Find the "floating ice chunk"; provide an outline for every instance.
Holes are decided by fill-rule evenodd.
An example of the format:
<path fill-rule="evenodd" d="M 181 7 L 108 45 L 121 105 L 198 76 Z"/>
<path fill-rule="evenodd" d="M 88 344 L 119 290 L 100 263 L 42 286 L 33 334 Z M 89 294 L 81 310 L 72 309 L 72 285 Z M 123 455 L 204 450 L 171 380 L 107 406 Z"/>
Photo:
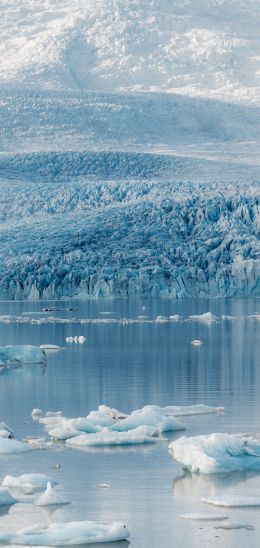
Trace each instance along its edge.
<path fill-rule="evenodd" d="M 20 363 L 33 364 L 44 363 L 46 362 L 46 358 L 44 350 L 36 346 L 26 345 L 13 346 L 12 344 L 7 346 L 0 346 L 0 365 L 15 365 Z"/>
<path fill-rule="evenodd" d="M 76 437 L 67 440 L 66 444 L 73 447 L 94 446 L 102 446 L 125 445 L 135 445 L 149 443 L 153 443 L 156 441 L 154 437 L 155 432 L 154 428 L 142 426 L 137 428 L 130 431 L 117 432 L 104 429 L 100 432 L 95 434 L 82 434 Z"/>
<path fill-rule="evenodd" d="M 0 422 L 0 437 L 7 438 L 11 438 L 15 435 L 14 434 L 11 428 L 3 422 Z"/>
<path fill-rule="evenodd" d="M 203 414 L 216 413 L 222 412 L 224 411 L 224 407 L 217 407 L 209 406 L 202 404 L 194 404 L 196 405 L 186 406 L 167 406 L 164 408 L 165 412 L 169 414 L 173 414 L 175 416 L 190 416 Z"/>
<path fill-rule="evenodd" d="M 70 342 L 70 343 L 74 342 L 74 338 L 72 337 L 66 337 L 65 340 L 66 342 Z"/>
<path fill-rule="evenodd" d="M 221 495 L 221 496 L 202 498 L 202 502 L 213 505 L 217 506 L 228 507 L 260 507 L 260 497 L 249 496 L 239 495 Z"/>
<path fill-rule="evenodd" d="M 37 408 L 36 408 L 32 411 L 31 415 L 34 420 L 38 420 L 41 415 L 43 414 L 42 410 L 41 410 Z"/>
<path fill-rule="evenodd" d="M 168 322 L 168 317 L 162 316 L 163 315 L 159 315 L 155 318 L 155 322 L 160 323 L 164 323 Z"/>
<path fill-rule="evenodd" d="M 3 486 L 16 488 L 23 489 L 25 485 L 30 485 L 33 490 L 38 490 L 45 489 L 48 483 L 53 486 L 57 484 L 57 481 L 43 474 L 35 473 L 29 473 L 27 474 L 23 474 L 20 476 L 16 477 L 9 475 L 5 477 L 2 483 Z"/>
<path fill-rule="evenodd" d="M 15 504 L 15 503 L 19 501 L 13 497 L 10 492 L 8 488 L 4 487 L 0 487 L 0 506 L 6 506 Z"/>
<path fill-rule="evenodd" d="M 101 483 L 96 486 L 100 488 L 107 489 L 111 487 L 111 486 L 110 484 L 102 483 Z"/>
<path fill-rule="evenodd" d="M 198 321 L 208 323 L 216 322 L 218 317 L 214 316 L 211 312 L 207 312 L 200 315 L 191 315 L 190 314 L 189 319 L 193 321 Z"/>
<path fill-rule="evenodd" d="M 48 482 L 47 485 L 46 491 L 36 499 L 35 504 L 38 506 L 59 505 L 71 504 L 69 503 L 71 502 L 65 499 L 52 488 L 51 482 Z"/>
<path fill-rule="evenodd" d="M 177 315 L 170 315 L 169 318 L 171 321 L 179 321 L 180 319 L 180 315 L 176 314 Z"/>
<path fill-rule="evenodd" d="M 113 408 L 109 408 L 108 406 L 104 405 L 99 405 L 98 410 L 101 413 L 105 415 L 107 415 L 113 419 L 122 419 L 127 417 L 128 415 L 125 413 Z"/>
<path fill-rule="evenodd" d="M 53 411 L 48 411 L 46 414 L 47 417 L 51 417 L 62 416 L 62 414 L 63 414 L 61 410 L 55 412 Z"/>
<path fill-rule="evenodd" d="M 87 521 L 79 521 L 77 522 L 67 522 L 53 523 L 46 527 L 34 525 L 14 533 L 0 533 L 0 542 L 5 543 L 28 546 L 58 546 L 86 544 L 117 541 L 127 539 L 130 535 L 129 531 L 123 523 L 107 523 Z"/>
<path fill-rule="evenodd" d="M 196 340 L 191 341 L 191 344 L 195 346 L 199 346 L 203 344 L 204 343 L 200 340 L 198 339 L 194 339 Z"/>
<path fill-rule="evenodd" d="M 6 438 L 8 439 L 2 438 L 0 438 L 0 455 L 3 454 L 13 454 L 25 452 L 30 451 L 31 449 L 28 445 L 19 441 L 12 439 Z"/>
<path fill-rule="evenodd" d="M 56 350 L 60 350 L 61 348 L 60 346 L 52 344 L 42 344 L 44 345 L 40 345 L 40 348 L 46 351 L 47 349 L 47 351 L 50 350 L 48 351 Z"/>
<path fill-rule="evenodd" d="M 156 429 L 158 433 L 162 432 L 184 430 L 185 426 L 175 417 L 170 415 L 170 413 L 166 413 L 165 409 L 150 405 L 135 411 L 131 413 L 128 417 L 120 421 L 113 426 L 113 430 L 121 431 L 126 431 L 131 430 L 143 425 L 152 427 Z"/>
<path fill-rule="evenodd" d="M 87 339 L 83 336 L 79 336 L 78 338 L 78 342 L 80 343 L 84 343 L 86 340 Z"/>
<path fill-rule="evenodd" d="M 239 529 L 254 530 L 254 526 L 250 524 L 242 523 L 241 522 L 229 521 L 229 522 L 219 525 L 218 525 L 213 528 L 218 529 L 232 530 Z"/>
<path fill-rule="evenodd" d="M 172 442 L 169 446 L 169 450 L 175 460 L 181 463 L 184 468 L 192 472 L 200 472 L 205 474 L 209 474 L 238 471 L 251 470 L 260 470 L 260 441 L 240 435 L 233 435 L 218 433 L 208 435 L 203 435 L 189 438 L 184 437 Z"/>
<path fill-rule="evenodd" d="M 180 515 L 179 518 L 184 519 L 190 520 L 207 521 L 220 521 L 229 520 L 228 516 L 223 515 L 219 514 L 201 513 L 192 513 L 188 514 Z"/>

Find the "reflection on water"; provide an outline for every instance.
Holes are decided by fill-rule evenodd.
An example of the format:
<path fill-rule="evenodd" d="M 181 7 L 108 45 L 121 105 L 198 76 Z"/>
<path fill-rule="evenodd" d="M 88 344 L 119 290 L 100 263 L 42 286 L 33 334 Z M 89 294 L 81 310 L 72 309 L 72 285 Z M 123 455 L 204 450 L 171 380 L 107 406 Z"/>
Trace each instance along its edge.
<path fill-rule="evenodd" d="M 149 403 L 161 405 L 189 405 L 199 403 L 225 407 L 225 413 L 181 418 L 188 428 L 184 435 L 206 434 L 213 432 L 259 432 L 260 402 L 260 360 L 259 321 L 246 320 L 245 316 L 259 312 L 259 299 L 246 300 L 154 301 L 116 301 L 65 303 L 61 308 L 77 307 L 76 311 L 55 311 L 55 317 L 104 317 L 113 310 L 113 317 L 133 318 L 144 314 L 152 318 L 177 314 L 185 317 L 210 311 L 219 318 L 224 315 L 237 317 L 236 321 L 221 321 L 209 324 L 198 322 L 135 324 L 89 324 L 79 325 L 45 324 L 41 325 L 23 324 L 1 324 L 1 344 L 58 344 L 66 349 L 48 354 L 47 369 L 34 365 L 0 371 L 0 419 L 10 425 L 18 438 L 45 435 L 44 427 L 31 419 L 32 408 L 55 411 L 61 409 L 67 417 L 83 416 L 101 403 L 128 412 Z M 55 509 L 54 516 L 30 504 L 16 505 L 0 514 L 0 530 L 16 530 L 30 524 L 87 519 L 126 522 L 131 531 L 131 544 L 132 548 L 209 547 L 222 546 L 232 548 L 239 542 L 245 546 L 249 534 L 253 546 L 258 546 L 257 522 L 260 511 L 227 509 L 233 520 L 241 519 L 255 525 L 256 531 L 218 531 L 217 536 L 212 524 L 185 523 L 177 517 L 181 514 L 206 510 L 200 501 L 203 496 L 225 493 L 260 494 L 260 476 L 248 473 L 207 476 L 182 474 L 181 468 L 168 453 L 167 440 L 159 443 L 140 447 L 86 448 L 83 452 L 67 448 L 60 444 L 49 450 L 33 451 L 25 455 L 0 457 L 0 479 L 7 474 L 17 475 L 28 472 L 39 472 L 51 475 L 59 481 L 58 492 L 73 502 L 69 508 Z M 38 312 L 45 306 L 59 306 L 59 303 L 0 303 L 0 314 L 21 315 L 23 311 Z M 87 338 L 84 344 L 66 344 L 65 337 L 83 335 Z M 166 433 L 163 437 L 170 440 L 175 439 L 184 433 Z M 111 489 L 97 489 L 99 483 L 110 483 Z M 203 345 L 196 347 L 190 343 L 195 339 L 202 339 Z M 125 548 L 126 542 L 116 544 Z"/>

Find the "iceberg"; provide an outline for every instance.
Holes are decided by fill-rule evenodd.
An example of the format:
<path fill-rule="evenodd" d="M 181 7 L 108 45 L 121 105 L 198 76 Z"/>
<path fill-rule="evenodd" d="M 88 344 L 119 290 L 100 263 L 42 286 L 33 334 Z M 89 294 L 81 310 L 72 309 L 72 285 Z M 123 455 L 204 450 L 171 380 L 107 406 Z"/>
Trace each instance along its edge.
<path fill-rule="evenodd" d="M 30 473 L 26 474 L 23 474 L 17 477 L 12 476 L 8 474 L 4 479 L 2 483 L 3 486 L 8 487 L 19 489 L 23 490 L 25 485 L 25 487 L 30 486 L 33 490 L 37 490 L 46 489 L 48 482 L 52 486 L 56 485 L 57 481 L 50 477 L 43 474 L 35 473 Z"/>
<path fill-rule="evenodd" d="M 93 434 L 82 434 L 72 438 L 66 440 L 66 444 L 71 447 L 98 446 L 106 446 L 129 445 L 136 445 L 148 443 L 155 443 L 156 439 L 154 438 L 155 432 L 154 428 L 145 426 L 140 426 L 136 428 L 129 431 L 124 431 L 120 432 L 114 431 L 110 431 L 104 428 L 101 432 Z"/>
<path fill-rule="evenodd" d="M 106 440 L 113 440 L 111 435 L 109 439 L 108 433 L 125 433 L 133 431 L 137 434 L 135 438 L 140 444 L 140 428 L 147 428 L 150 436 L 158 435 L 164 432 L 171 431 L 180 431 L 185 429 L 185 425 L 176 416 L 188 416 L 207 413 L 216 413 L 224 410 L 223 408 L 207 406 L 203 404 L 198 404 L 189 406 L 171 406 L 161 407 L 154 405 L 148 405 L 140 409 L 134 411 L 128 415 L 118 410 L 104 405 L 100 405 L 97 410 L 91 411 L 86 417 L 72 418 L 66 418 L 60 412 L 56 413 L 47 412 L 43 417 L 38 409 L 33 411 L 33 418 L 43 424 L 50 437 L 56 440 L 62 440 L 64 441 L 76 438 L 77 442 L 72 442 L 71 445 L 77 445 L 78 443 L 78 436 L 84 434 L 93 434 L 93 436 L 87 436 L 81 440 L 85 445 L 94 444 L 94 440 L 99 445 L 104 445 Z M 124 437 L 114 436 L 113 444 L 118 444 L 119 440 L 125 441 L 126 439 L 133 440 L 135 436 Z"/>
<path fill-rule="evenodd" d="M 260 441 L 251 437 L 233 434 L 215 433 L 214 434 L 197 436 L 188 438 L 184 436 L 169 444 L 169 451 L 175 460 L 181 463 L 184 469 L 197 473 L 209 474 L 224 473 L 249 470 L 256 471 L 260 471 Z"/>
<path fill-rule="evenodd" d="M 18 365 L 22 363 L 29 364 L 42 364 L 46 363 L 46 356 L 44 350 L 36 346 L 28 345 L 10 345 L 6 346 L 0 346 L 0 365 Z"/>
<path fill-rule="evenodd" d="M 14 533 L 4 533 L 0 532 L 0 543 L 12 544 L 26 546 L 60 546 L 88 544 L 106 542 L 110 542 L 122 540 L 126 540 L 130 535 L 129 531 L 124 524 L 115 522 L 111 523 L 107 523 L 88 521 L 79 521 L 75 522 L 65 522 L 53 523 L 48 526 L 34 525 Z"/>
<path fill-rule="evenodd" d="M 65 499 L 52 488 L 51 482 L 48 482 L 47 485 L 45 492 L 38 497 L 35 502 L 36 506 L 41 506 L 58 505 L 62 505 L 71 504 L 69 500 Z"/>
<path fill-rule="evenodd" d="M 0 422 L 0 438 L 12 438 L 14 435 L 13 431 L 10 428 L 10 427 L 3 422 Z"/>
<path fill-rule="evenodd" d="M 29 445 L 19 441 L 13 439 L 5 438 L 0 438 L 0 455 L 13 454 L 21 453 L 30 451 L 31 449 Z"/>
<path fill-rule="evenodd" d="M 237 508 L 244 507 L 260 507 L 260 497 L 249 496 L 239 495 L 221 495 L 221 496 L 201 498 L 202 502 L 213 505 L 217 506 L 228 507 L 233 507 Z"/>
<path fill-rule="evenodd" d="M 10 492 L 8 488 L 4 487 L 0 487 L 0 506 L 6 506 L 15 504 L 15 503 L 19 501 L 13 497 Z"/>

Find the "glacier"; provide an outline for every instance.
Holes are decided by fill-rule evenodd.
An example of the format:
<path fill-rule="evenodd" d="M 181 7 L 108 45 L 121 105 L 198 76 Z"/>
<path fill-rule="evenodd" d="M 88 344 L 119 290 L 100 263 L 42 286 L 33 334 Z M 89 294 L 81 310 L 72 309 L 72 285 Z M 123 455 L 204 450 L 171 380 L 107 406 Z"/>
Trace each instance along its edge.
<path fill-rule="evenodd" d="M 80 1 L 73 7 L 67 0 L 25 4 L 20 0 L 11 0 L 1 6 L 0 105 L 1 145 L 0 156 L 0 300 L 36 299 L 142 297 L 190 298 L 203 297 L 244 297 L 260 295 L 259 192 L 260 169 L 259 146 L 260 124 L 259 88 L 259 61 L 260 47 L 257 4 L 252 0 L 245 6 L 243 1 L 179 0 L 173 4 L 170 0 L 120 0 Z"/>

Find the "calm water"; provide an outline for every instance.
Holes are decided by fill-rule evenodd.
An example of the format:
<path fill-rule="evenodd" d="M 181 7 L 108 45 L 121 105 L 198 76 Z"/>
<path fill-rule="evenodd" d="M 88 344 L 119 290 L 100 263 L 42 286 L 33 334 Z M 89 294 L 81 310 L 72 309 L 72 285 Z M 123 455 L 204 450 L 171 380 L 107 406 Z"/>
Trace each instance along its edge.
<path fill-rule="evenodd" d="M 2 372 L 0 376 L 0 418 L 13 428 L 17 438 L 44 433 L 42 426 L 32 421 L 31 412 L 35 406 L 45 411 L 61 409 L 66 416 L 83 416 L 102 403 L 128 412 L 149 403 L 161 405 L 181 405 L 201 403 L 225 406 L 225 414 L 198 416 L 184 419 L 187 427 L 186 435 L 216 432 L 258 432 L 260 413 L 260 358 L 259 321 L 244 318 L 260 311 L 260 301 L 255 299 L 244 300 L 158 301 L 112 301 L 60 303 L 0 303 L 0 315 L 20 316 L 24 312 L 38 312 L 45 306 L 77 306 L 77 311 L 50 313 L 56 317 L 99 318 L 133 318 L 145 314 L 152 320 L 159 314 L 165 315 L 180 314 L 185 320 L 191 314 L 200 314 L 209 310 L 220 318 L 223 314 L 237 317 L 231 321 L 221 320 L 211 325 L 187 321 L 173 323 L 105 324 L 0 324 L 1 344 L 36 344 L 51 343 L 64 346 L 64 350 L 48 354 L 48 362 L 45 370 L 38 366 L 27 366 Z M 131 531 L 130 548 L 236 547 L 239 542 L 243 546 L 250 542 L 251 546 L 260 547 L 260 509 L 230 509 L 223 511 L 233 519 L 253 524 L 256 531 L 226 531 L 214 529 L 214 523 L 183 521 L 178 518 L 179 514 L 207 510 L 218 513 L 220 509 L 207 507 L 200 502 L 201 496 L 228 493 L 260 495 L 260 475 L 238 474 L 221 477 L 183 477 L 181 468 L 168 454 L 167 441 L 149 446 L 122 448 L 93 448 L 84 451 L 64 449 L 34 451 L 27 455 L 0 457 L 0 479 L 8 473 L 16 475 L 30 471 L 50 474 L 60 482 L 60 491 L 74 503 L 51 514 L 30 505 L 20 504 L 0 513 L 0 530 L 15 530 L 30 524 L 54 521 L 89 519 L 106 521 L 115 520 L 126 522 Z M 65 344 L 65 336 L 86 335 L 85 345 Z M 194 347 L 189 343 L 197 337 L 205 343 L 200 347 Z M 112 488 L 104 490 L 96 487 L 100 483 L 110 483 Z M 62 466 L 59 470 L 51 469 L 57 462 Z M 124 548 L 128 543 L 117 543 Z M 112 312 L 104 316 L 100 312 Z"/>

